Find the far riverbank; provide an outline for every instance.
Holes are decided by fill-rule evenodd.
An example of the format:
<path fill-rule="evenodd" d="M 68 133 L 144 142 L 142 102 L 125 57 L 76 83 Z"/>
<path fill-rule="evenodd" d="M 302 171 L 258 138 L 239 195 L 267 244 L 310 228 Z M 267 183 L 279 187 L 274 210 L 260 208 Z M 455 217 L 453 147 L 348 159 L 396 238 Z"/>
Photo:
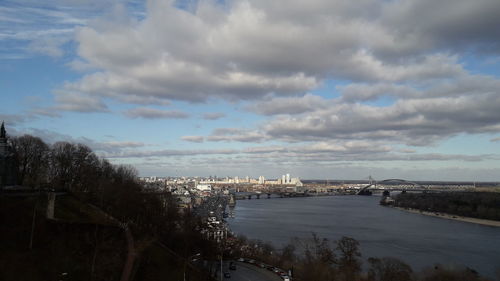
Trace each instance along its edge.
<path fill-rule="evenodd" d="M 479 224 L 489 226 L 500 227 L 500 221 L 489 220 L 483 219 L 474 218 L 470 217 L 466 217 L 455 215 L 445 213 L 435 212 L 421 211 L 423 210 L 416 209 L 397 207 L 393 207 L 393 208 L 404 211 L 412 213 L 441 218 L 460 221 L 465 222 Z"/>

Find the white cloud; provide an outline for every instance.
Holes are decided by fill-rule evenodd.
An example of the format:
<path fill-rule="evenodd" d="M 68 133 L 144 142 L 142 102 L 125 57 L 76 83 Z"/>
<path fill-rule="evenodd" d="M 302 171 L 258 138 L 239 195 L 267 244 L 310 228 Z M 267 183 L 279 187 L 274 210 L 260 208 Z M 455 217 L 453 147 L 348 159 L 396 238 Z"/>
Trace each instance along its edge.
<path fill-rule="evenodd" d="M 332 77 L 364 82 L 418 82 L 460 76 L 465 72 L 456 55 L 454 45 L 445 45 L 439 39 L 440 33 L 421 32 L 433 26 L 458 24 L 455 16 L 425 23 L 416 22 L 414 32 L 406 27 L 416 16 L 407 19 L 397 16 L 398 12 L 404 15 L 414 12 L 424 14 L 425 9 L 444 8 L 441 3 L 421 5 L 412 0 L 382 3 L 370 0 L 348 4 L 337 1 L 316 0 L 305 5 L 296 1 L 235 1 L 225 6 L 202 0 L 189 12 L 173 7 L 172 2 L 153 0 L 148 2 L 145 18 L 137 19 L 117 10 L 112 19 L 78 29 L 76 39 L 79 44 L 79 54 L 82 60 L 101 71 L 87 75 L 79 81 L 65 85 L 62 90 L 75 91 L 121 99 L 130 95 L 149 97 L 168 100 L 203 101 L 213 98 L 232 100 L 258 99 L 268 95 L 285 96 L 302 94 L 319 86 L 324 79 Z M 491 1 L 481 0 L 488 9 L 498 9 L 498 5 Z M 490 35 L 495 33 L 482 31 L 483 22 L 468 27 Z M 482 36 L 483 42 L 498 43 L 493 37 Z M 471 16 L 485 9 L 476 7 L 470 11 Z M 467 9 L 461 9 L 459 17 L 468 17 Z M 470 7 L 468 3 L 460 1 L 452 5 Z M 466 46 L 474 47 L 475 41 L 465 41 Z"/>

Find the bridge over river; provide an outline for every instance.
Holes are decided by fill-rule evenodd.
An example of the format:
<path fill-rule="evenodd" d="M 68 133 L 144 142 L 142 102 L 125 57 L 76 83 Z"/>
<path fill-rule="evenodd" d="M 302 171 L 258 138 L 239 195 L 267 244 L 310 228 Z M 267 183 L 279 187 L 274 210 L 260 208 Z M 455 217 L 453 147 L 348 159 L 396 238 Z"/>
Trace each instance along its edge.
<path fill-rule="evenodd" d="M 308 196 L 307 192 L 293 192 L 277 191 L 273 191 L 271 192 L 235 192 L 235 193 L 231 195 L 237 200 L 253 199 L 268 198 L 266 199 L 275 198 L 296 197 L 303 197 Z"/>
<path fill-rule="evenodd" d="M 386 190 L 391 191 L 406 191 L 425 192 L 429 191 L 438 192 L 451 191 L 449 190 L 458 191 L 465 191 L 473 186 L 463 185 L 453 186 L 453 187 L 442 185 L 444 186 L 425 186 L 419 183 L 414 182 L 401 179 L 386 179 L 381 181 L 375 181 L 370 183 L 359 190 L 358 195 L 371 195 L 373 191 L 382 191 Z"/>

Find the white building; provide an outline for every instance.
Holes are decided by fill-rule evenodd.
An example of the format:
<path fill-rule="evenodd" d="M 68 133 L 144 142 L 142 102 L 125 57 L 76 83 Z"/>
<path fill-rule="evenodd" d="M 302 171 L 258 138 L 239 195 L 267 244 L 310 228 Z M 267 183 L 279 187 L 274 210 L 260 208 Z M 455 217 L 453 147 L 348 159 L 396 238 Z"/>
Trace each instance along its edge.
<path fill-rule="evenodd" d="M 258 183 L 261 184 L 265 184 L 265 180 L 264 176 L 259 176 L 259 180 Z"/>
<path fill-rule="evenodd" d="M 198 184 L 196 187 L 197 190 L 204 191 L 210 191 L 212 190 L 212 186 L 209 184 Z"/>

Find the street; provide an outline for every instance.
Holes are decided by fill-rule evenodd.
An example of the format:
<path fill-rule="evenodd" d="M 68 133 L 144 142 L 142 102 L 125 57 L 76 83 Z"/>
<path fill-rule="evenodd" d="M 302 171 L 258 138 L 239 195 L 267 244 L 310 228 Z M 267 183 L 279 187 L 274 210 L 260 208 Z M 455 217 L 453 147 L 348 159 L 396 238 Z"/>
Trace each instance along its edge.
<path fill-rule="evenodd" d="M 224 272 L 229 272 L 231 276 L 230 278 L 223 278 L 223 280 L 232 281 L 283 281 L 277 274 L 266 269 L 261 268 L 250 264 L 239 262 L 235 262 L 236 270 L 228 270 L 228 265 L 225 261 L 224 266 Z M 218 279 L 220 281 L 220 275 Z"/>

